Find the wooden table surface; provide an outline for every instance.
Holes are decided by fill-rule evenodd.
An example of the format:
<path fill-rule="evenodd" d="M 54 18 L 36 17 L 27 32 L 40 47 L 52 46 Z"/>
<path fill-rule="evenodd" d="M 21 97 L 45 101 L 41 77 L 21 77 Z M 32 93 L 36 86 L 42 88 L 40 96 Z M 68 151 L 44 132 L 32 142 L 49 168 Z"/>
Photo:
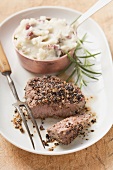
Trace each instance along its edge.
<path fill-rule="evenodd" d="M 8 142 L 1 136 L 0 137 L 0 170 L 96 170 L 113 170 L 113 126 L 108 133 L 99 141 L 95 144 L 88 148 L 78 152 L 66 155 L 58 156 L 49 156 L 37 155 L 29 153 L 18 148 L 14 146 Z M 58 5 L 67 7 L 78 10 L 82 12 L 85 12 L 90 6 L 94 4 L 97 0 L 42 0 L 0 0 L 0 22 L 1 22 L 5 19 L 12 14 L 16 12 L 30 7 L 41 6 L 48 6 L 46 5 L 58 6 Z M 113 50 L 112 46 L 113 42 L 113 2 L 110 3 L 110 4 L 94 15 L 93 16 L 92 18 L 95 19 L 102 28 L 104 31 L 109 43 L 112 55 L 113 55 Z"/>

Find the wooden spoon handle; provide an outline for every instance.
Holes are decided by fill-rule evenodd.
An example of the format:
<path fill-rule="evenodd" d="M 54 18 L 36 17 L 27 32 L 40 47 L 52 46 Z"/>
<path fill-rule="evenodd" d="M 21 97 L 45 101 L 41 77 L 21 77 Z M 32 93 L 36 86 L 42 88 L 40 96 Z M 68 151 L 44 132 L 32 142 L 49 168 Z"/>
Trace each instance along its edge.
<path fill-rule="evenodd" d="M 5 54 L 1 44 L 0 42 L 0 72 L 2 73 L 9 72 L 10 71 L 11 73 L 11 68 Z"/>

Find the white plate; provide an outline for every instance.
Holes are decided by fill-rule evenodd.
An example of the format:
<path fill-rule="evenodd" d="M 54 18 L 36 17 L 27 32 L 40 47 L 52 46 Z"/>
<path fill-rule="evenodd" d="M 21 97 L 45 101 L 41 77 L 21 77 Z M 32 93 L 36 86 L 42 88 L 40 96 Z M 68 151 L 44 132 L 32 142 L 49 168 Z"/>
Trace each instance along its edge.
<path fill-rule="evenodd" d="M 14 99 L 9 88 L 5 77 L 0 74 L 0 130 L 2 135 L 10 142 L 16 146 L 27 151 L 39 154 L 50 155 L 57 155 L 66 154 L 78 151 L 87 147 L 93 144 L 102 138 L 108 131 L 112 125 L 112 121 L 113 117 L 112 113 L 113 111 L 113 99 L 112 101 L 113 89 L 112 87 L 113 83 L 113 71 L 111 54 L 109 48 L 106 38 L 103 32 L 99 26 L 92 19 L 88 19 L 85 23 L 80 26 L 79 31 L 80 36 L 87 32 L 90 38 L 89 38 L 93 43 L 90 44 L 90 49 L 101 50 L 101 55 L 97 61 L 97 62 L 101 67 L 102 75 L 98 82 L 91 82 L 87 88 L 83 89 L 85 95 L 90 95 L 94 96 L 94 100 L 90 103 L 93 110 L 97 115 L 97 123 L 91 128 L 95 130 L 94 134 L 93 132 L 88 135 L 89 140 L 83 140 L 78 138 L 73 141 L 70 145 L 66 146 L 59 146 L 52 152 L 47 149 L 43 149 L 37 134 L 35 132 L 34 139 L 36 147 L 36 150 L 33 150 L 27 134 L 26 132 L 24 135 L 14 128 L 11 122 L 12 117 L 14 108 L 13 109 L 12 103 L 14 103 Z M 33 8 L 22 11 L 13 15 L 7 19 L 1 24 L 0 33 L 0 38 L 5 51 L 11 66 L 12 70 L 12 77 L 15 83 L 19 96 L 23 101 L 24 92 L 24 88 L 28 79 L 34 76 L 34 75 L 23 69 L 20 65 L 16 54 L 13 47 L 12 40 L 12 35 L 15 29 L 19 24 L 22 19 L 32 17 L 37 18 L 41 15 L 50 17 L 65 18 L 70 24 L 80 13 L 74 10 L 69 9 L 61 7 L 36 7 L 38 8 Z M 45 121 L 44 127 L 46 128 L 58 120 L 49 119 Z M 44 139 L 46 132 L 41 132 Z M 40 120 L 37 121 L 40 123 Z"/>

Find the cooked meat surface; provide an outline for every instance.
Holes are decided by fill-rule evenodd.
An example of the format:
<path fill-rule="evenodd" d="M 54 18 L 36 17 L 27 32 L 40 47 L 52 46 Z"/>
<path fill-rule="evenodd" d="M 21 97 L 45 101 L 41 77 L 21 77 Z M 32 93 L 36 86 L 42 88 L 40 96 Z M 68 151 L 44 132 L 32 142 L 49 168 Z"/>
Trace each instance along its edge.
<path fill-rule="evenodd" d="M 85 98 L 81 91 L 79 87 L 76 86 L 71 83 L 67 83 L 59 78 L 55 76 L 44 76 L 42 77 L 37 77 L 33 78 L 30 80 L 28 82 L 25 89 L 25 98 L 28 105 L 32 111 L 33 114 L 35 118 L 58 117 L 68 117 L 74 115 L 79 111 L 85 106 Z"/>
<path fill-rule="evenodd" d="M 91 116 L 90 114 L 77 114 L 76 116 L 72 116 L 62 120 L 62 121 L 59 122 L 55 124 L 49 128 L 47 130 L 48 134 L 50 137 L 51 138 L 55 139 L 59 142 L 66 145 L 70 144 L 78 135 L 83 128 L 89 124 Z"/>

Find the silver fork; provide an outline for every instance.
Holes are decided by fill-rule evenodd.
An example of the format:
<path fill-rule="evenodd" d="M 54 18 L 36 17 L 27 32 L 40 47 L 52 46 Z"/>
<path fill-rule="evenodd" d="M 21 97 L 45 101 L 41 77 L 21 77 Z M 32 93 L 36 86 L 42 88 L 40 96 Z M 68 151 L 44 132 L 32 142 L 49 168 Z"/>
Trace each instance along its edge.
<path fill-rule="evenodd" d="M 13 105 L 17 110 L 20 115 L 25 126 L 29 136 L 31 142 L 34 149 L 35 149 L 35 146 L 30 132 L 27 122 L 25 118 L 25 116 L 22 110 L 22 106 L 23 107 L 27 110 L 28 115 L 30 116 L 31 120 L 35 126 L 38 133 L 43 146 L 45 148 L 40 132 L 35 119 L 34 118 L 31 111 L 28 106 L 26 102 L 24 102 L 20 101 L 20 100 L 17 93 L 14 83 L 10 76 L 12 71 L 11 72 L 11 68 L 4 52 L 2 46 L 0 42 L 0 71 L 2 74 L 2 75 L 6 76 L 6 77 L 8 81 L 9 86 L 15 98 L 16 102 L 16 103 L 13 104 Z"/>

